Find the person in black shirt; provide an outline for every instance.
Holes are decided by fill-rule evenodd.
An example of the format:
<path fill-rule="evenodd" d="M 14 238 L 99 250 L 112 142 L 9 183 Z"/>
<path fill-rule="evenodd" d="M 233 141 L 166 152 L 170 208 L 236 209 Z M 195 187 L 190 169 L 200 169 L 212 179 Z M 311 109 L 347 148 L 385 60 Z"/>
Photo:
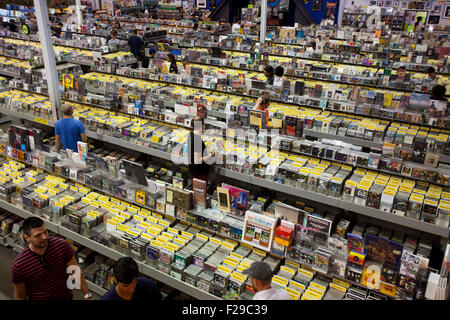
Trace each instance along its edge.
<path fill-rule="evenodd" d="M 142 56 L 141 49 L 143 48 L 144 44 L 143 40 L 138 36 L 137 35 L 137 31 L 135 28 L 132 32 L 132 34 L 128 40 L 128 46 L 129 50 L 135 57 L 138 61 L 142 60 Z M 133 67 L 133 68 L 137 68 L 137 62 Z"/>
<path fill-rule="evenodd" d="M 63 24 L 60 22 L 58 22 L 56 26 L 52 28 L 52 36 L 54 36 L 60 38 L 61 36 Z"/>
<path fill-rule="evenodd" d="M 178 70 L 175 55 L 171 53 L 170 52 L 167 56 L 167 61 L 170 62 L 170 68 L 169 73 L 173 73 L 178 74 Z"/>
<path fill-rule="evenodd" d="M 9 23 L 7 24 L 7 28 L 8 27 L 10 32 L 17 32 L 17 30 L 18 30 L 14 19 L 10 19 Z"/>
<path fill-rule="evenodd" d="M 192 180 L 195 178 L 206 181 L 208 181 L 209 173 L 209 166 L 206 162 L 211 162 L 215 155 L 214 153 L 208 156 L 205 155 L 205 151 L 206 147 L 202 139 L 201 135 L 204 129 L 204 118 L 197 116 L 193 120 L 194 130 L 189 134 L 187 143 L 188 149 L 189 165 L 189 169 L 191 176 Z"/>
<path fill-rule="evenodd" d="M 448 101 L 448 100 L 445 96 L 446 91 L 446 87 L 442 85 L 435 85 L 435 87 L 434 85 L 431 91 L 430 98 L 430 99 L 435 100 L 439 100 Z"/>
<path fill-rule="evenodd" d="M 113 269 L 113 273 L 116 280 L 116 285 L 105 294 L 102 296 L 102 300 L 123 300 L 146 301 L 148 302 L 153 301 L 161 301 L 161 294 L 159 289 L 153 281 L 147 278 L 139 277 L 138 265 L 131 257 L 123 257 L 117 261 Z"/>
<path fill-rule="evenodd" d="M 267 78 L 266 83 L 268 85 L 273 85 L 274 77 L 274 70 L 272 66 L 268 65 L 267 64 L 264 68 L 264 74 Z"/>

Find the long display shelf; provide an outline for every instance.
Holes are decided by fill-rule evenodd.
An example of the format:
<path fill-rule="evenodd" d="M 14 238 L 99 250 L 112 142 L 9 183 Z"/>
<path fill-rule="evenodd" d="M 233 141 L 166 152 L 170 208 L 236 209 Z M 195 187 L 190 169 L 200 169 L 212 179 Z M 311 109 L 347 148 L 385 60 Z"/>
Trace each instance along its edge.
<path fill-rule="evenodd" d="M 414 219 L 402 216 L 399 216 L 376 209 L 344 201 L 337 198 L 334 198 L 309 191 L 293 187 L 242 173 L 232 171 L 232 170 L 224 168 L 218 168 L 217 170 L 220 175 L 245 182 L 257 186 L 275 190 L 287 194 L 326 204 L 329 206 L 343 209 L 398 225 L 418 230 L 427 233 L 436 235 L 445 238 L 449 238 L 450 229 L 427 223 Z"/>
<path fill-rule="evenodd" d="M 332 139 L 337 139 L 344 142 L 364 147 L 377 148 L 381 148 L 383 147 L 383 143 L 351 137 L 331 134 L 318 132 L 313 130 L 308 129 L 304 129 L 304 135 L 309 136 L 321 139 L 321 138 Z"/>
<path fill-rule="evenodd" d="M 309 129 L 304 129 L 304 134 L 307 136 L 314 137 L 320 139 L 324 138 L 333 140 L 336 139 L 359 146 L 379 149 L 383 147 L 383 143 L 357 138 L 346 136 L 328 134 Z M 103 137 L 111 143 L 123 146 L 127 145 L 127 141 L 115 138 L 98 133 L 88 131 L 88 136 L 97 139 L 103 139 Z M 226 113 L 221 111 L 208 110 L 208 115 L 226 120 Z M 75 100 L 63 99 L 65 101 L 93 106 L 109 110 L 109 109 L 104 106 L 92 104 Z M 450 164 L 450 155 L 439 154 L 439 158 L 440 162 Z M 128 145 L 129 148 L 136 148 L 141 152 L 146 153 L 147 147 L 134 144 Z M 31 116 L 24 114 L 20 116 L 24 118 L 24 119 L 42 123 L 38 118 Z M 6 109 L 1 109 L 2 113 L 13 116 L 17 115 L 17 113 Z M 46 95 L 46 94 L 39 93 L 22 89 L 16 89 L 18 90 L 37 94 Z M 183 125 L 168 123 L 169 124 L 188 129 L 193 129 Z M 142 117 L 155 121 L 160 121 L 156 119 L 148 117 Z M 239 113 L 240 116 L 249 116 L 245 113 Z M 48 125 L 52 126 L 54 125 L 51 121 Z M 162 153 L 160 157 L 165 159 Z M 397 120 L 394 122 L 403 122 Z M 160 82 L 159 80 L 153 80 Z"/>
<path fill-rule="evenodd" d="M 176 218 L 176 219 L 204 230 L 228 239 L 235 241 L 236 239 L 226 234 L 221 233 L 212 229 L 202 226 L 179 217 Z M 62 177 L 62 178 L 67 179 L 75 183 L 84 184 L 84 182 L 70 177 L 60 175 L 53 172 L 44 167 L 33 165 L 32 163 L 24 162 L 22 163 L 27 164 L 33 167 L 41 169 L 45 171 L 50 174 Z M 150 210 L 169 218 L 170 219 L 175 219 L 175 217 L 168 215 L 164 212 L 158 210 L 128 199 L 122 199 L 137 206 L 143 207 Z M 109 191 L 99 188 L 92 186 L 88 187 L 108 196 L 115 198 L 117 198 L 117 195 L 113 194 Z M 230 214 L 230 216 L 240 220 L 244 222 L 244 217 L 237 216 Z M 193 212 L 193 209 L 188 211 Z M 170 158 L 166 160 L 171 160 Z"/>
<path fill-rule="evenodd" d="M 294 196 L 303 198 L 320 203 L 325 203 L 330 206 L 348 210 L 356 213 L 375 218 L 399 225 L 442 237 L 449 238 L 450 233 L 450 229 L 431 224 L 403 216 L 399 216 L 369 207 L 351 203 L 345 201 L 287 185 L 278 183 L 228 169 L 221 167 L 217 167 L 215 172 L 221 176 L 234 179 L 257 186 L 277 191 Z M 97 139 L 132 150 L 136 150 L 146 154 L 170 161 L 177 160 L 171 153 L 137 145 L 133 143 L 105 135 L 94 132 L 87 131 L 87 135 L 92 138 Z M 31 121 L 35 121 L 33 116 L 25 116 L 24 117 Z M 22 117 L 22 114 L 15 113 L 15 117 Z M 52 121 L 46 125 L 52 126 Z M 181 163 L 180 158 L 177 159 Z"/>
<path fill-rule="evenodd" d="M 203 90 L 234 96 L 239 96 L 249 98 L 258 99 L 260 96 L 248 95 L 235 92 L 231 92 L 208 88 L 192 85 L 184 83 L 180 83 L 171 81 L 147 78 L 136 77 L 128 75 L 123 75 L 110 73 L 103 71 L 93 71 L 96 73 L 111 75 L 115 76 L 148 81 L 153 82 L 165 83 L 167 84 L 181 86 Z M 328 109 L 318 106 L 307 105 L 298 103 L 284 101 L 276 99 L 270 99 L 274 102 L 291 106 L 304 107 L 317 109 L 344 114 L 356 117 L 359 116 L 378 119 L 410 124 L 418 124 L 408 121 L 394 119 L 373 115 L 368 115 L 360 113 L 349 112 L 345 111 Z M 419 124 L 422 126 L 432 128 L 442 129 L 442 128 L 426 124 Z M 340 101 L 345 103 L 348 101 Z"/>
<path fill-rule="evenodd" d="M 395 70 L 399 69 L 395 67 L 372 65 L 368 65 L 355 63 L 338 61 L 332 60 L 313 58 L 293 55 L 287 55 L 271 53 L 270 52 L 269 57 L 294 58 L 301 60 L 313 61 L 333 64 L 336 65 L 346 65 L 359 67 L 372 68 L 383 68 Z M 194 48 L 211 49 L 211 47 L 205 46 L 196 45 L 194 46 L 190 46 L 186 44 L 180 44 L 179 47 L 182 48 L 188 48 L 186 49 Z M 235 49 L 231 48 L 225 48 L 222 50 L 226 52 L 226 51 L 242 53 L 255 53 L 252 51 Z M 428 74 L 425 71 L 407 70 L 407 72 L 415 73 Z M 449 73 L 436 72 L 439 75 L 449 75 Z M 233 67 L 225 66 L 228 68 L 232 68 Z M 240 69 L 245 69 L 243 68 L 237 68 Z M 256 70 L 248 69 L 254 71 Z"/>
<path fill-rule="evenodd" d="M 11 213 L 15 214 L 25 219 L 31 217 L 36 216 L 36 215 L 26 210 L 19 206 L 14 205 L 2 199 L 0 199 L 0 207 Z M 47 228 L 53 232 L 58 233 L 60 232 L 58 230 L 59 226 L 51 221 L 47 221 L 46 224 Z"/>
<path fill-rule="evenodd" d="M 18 77 L 18 73 L 17 72 L 13 72 L 5 70 L 1 70 L 0 68 L 0 74 L 3 75 L 11 77 Z"/>
<path fill-rule="evenodd" d="M 220 298 L 172 277 L 169 275 L 141 262 L 137 262 L 139 267 L 139 271 L 154 279 L 162 282 L 176 289 L 186 293 L 191 296 L 200 300 L 220 300 Z M 105 256 L 114 260 L 127 256 L 85 237 L 68 229 L 46 220 L 46 225 L 48 229 L 60 235 L 68 238 Z M 0 207 L 10 212 L 23 218 L 37 216 L 22 208 L 15 206 L 10 203 L 0 199 Z"/>
<path fill-rule="evenodd" d="M 412 92 L 423 93 L 425 92 L 415 90 L 399 88 L 386 86 L 382 86 L 367 84 L 355 83 L 336 80 L 328 79 L 321 79 L 299 75 L 291 74 L 286 73 L 285 76 L 290 78 L 301 79 L 307 81 L 315 81 L 340 84 L 351 86 L 356 86 L 364 88 L 369 88 L 381 90 L 385 90 L 405 92 Z M 196 64 L 205 65 L 213 67 L 219 67 L 240 70 L 264 73 L 261 71 L 248 68 L 242 68 L 225 66 L 211 65 L 206 63 L 198 62 L 191 62 L 191 64 Z M 353 76 L 348 76 L 351 77 Z"/>

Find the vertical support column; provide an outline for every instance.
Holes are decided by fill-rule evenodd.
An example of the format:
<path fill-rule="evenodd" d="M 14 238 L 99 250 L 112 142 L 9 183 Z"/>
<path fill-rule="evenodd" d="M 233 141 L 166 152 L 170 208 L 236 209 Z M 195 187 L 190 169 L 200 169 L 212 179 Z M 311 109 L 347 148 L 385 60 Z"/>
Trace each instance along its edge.
<path fill-rule="evenodd" d="M 260 47 L 264 47 L 266 35 L 266 31 L 267 13 L 267 0 L 261 0 L 261 6 L 260 25 L 260 42 L 262 46 Z"/>
<path fill-rule="evenodd" d="M 61 107 L 61 97 L 59 89 L 58 75 L 56 67 L 55 56 L 53 48 L 49 23 L 48 12 L 46 1 L 38 0 L 34 0 L 35 10 L 43 56 L 49 96 L 52 107 L 53 120 L 56 121 L 62 118 Z"/>
<path fill-rule="evenodd" d="M 76 6 L 77 22 L 80 29 L 81 27 L 81 26 L 83 23 L 83 19 L 81 9 L 81 0 L 76 0 Z"/>
<path fill-rule="evenodd" d="M 338 19 L 337 23 L 338 27 L 341 27 L 343 18 L 343 16 L 346 6 L 346 0 L 342 1 L 339 1 L 338 4 L 339 9 L 338 12 Z"/>

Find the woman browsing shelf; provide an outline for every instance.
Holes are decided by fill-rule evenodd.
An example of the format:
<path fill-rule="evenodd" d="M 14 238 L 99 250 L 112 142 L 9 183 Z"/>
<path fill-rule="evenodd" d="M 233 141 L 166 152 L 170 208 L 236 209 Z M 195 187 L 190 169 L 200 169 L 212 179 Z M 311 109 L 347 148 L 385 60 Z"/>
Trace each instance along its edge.
<path fill-rule="evenodd" d="M 178 74 L 178 69 L 176 59 L 174 55 L 175 54 L 169 53 L 167 56 L 167 60 L 170 64 L 169 73 L 173 73 Z"/>
<path fill-rule="evenodd" d="M 209 175 L 209 165 L 213 160 L 215 156 L 215 153 L 211 153 L 210 155 L 205 155 L 207 154 L 206 147 L 202 139 L 202 135 L 204 128 L 204 120 L 201 116 L 197 116 L 193 118 L 193 126 L 194 130 L 190 132 L 187 142 L 187 152 L 189 159 L 189 169 L 192 181 L 194 178 L 206 181 L 208 181 Z"/>
<path fill-rule="evenodd" d="M 268 65 L 267 64 L 264 68 L 264 75 L 265 75 L 267 79 L 266 81 L 266 85 L 273 85 L 274 79 L 274 70 L 272 66 Z"/>

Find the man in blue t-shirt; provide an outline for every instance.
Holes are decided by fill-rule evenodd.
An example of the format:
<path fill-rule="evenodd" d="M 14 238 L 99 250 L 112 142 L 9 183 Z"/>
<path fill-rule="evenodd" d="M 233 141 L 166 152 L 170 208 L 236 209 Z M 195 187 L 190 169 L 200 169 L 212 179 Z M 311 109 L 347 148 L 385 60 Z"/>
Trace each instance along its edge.
<path fill-rule="evenodd" d="M 105 294 L 102 296 L 102 300 L 119 300 L 150 301 L 161 301 L 161 294 L 159 289 L 153 281 L 147 278 L 138 277 L 139 273 L 137 263 L 130 257 L 119 258 L 113 269 L 113 274 L 116 280 L 116 285 Z"/>
<path fill-rule="evenodd" d="M 56 152 L 60 153 L 61 142 L 63 149 L 69 149 L 77 153 L 77 145 L 78 141 L 87 142 L 87 137 L 85 132 L 85 128 L 83 124 L 80 120 L 73 119 L 72 115 L 73 111 L 72 105 L 66 103 L 62 105 L 63 119 L 58 120 L 55 124 L 55 142 Z"/>

